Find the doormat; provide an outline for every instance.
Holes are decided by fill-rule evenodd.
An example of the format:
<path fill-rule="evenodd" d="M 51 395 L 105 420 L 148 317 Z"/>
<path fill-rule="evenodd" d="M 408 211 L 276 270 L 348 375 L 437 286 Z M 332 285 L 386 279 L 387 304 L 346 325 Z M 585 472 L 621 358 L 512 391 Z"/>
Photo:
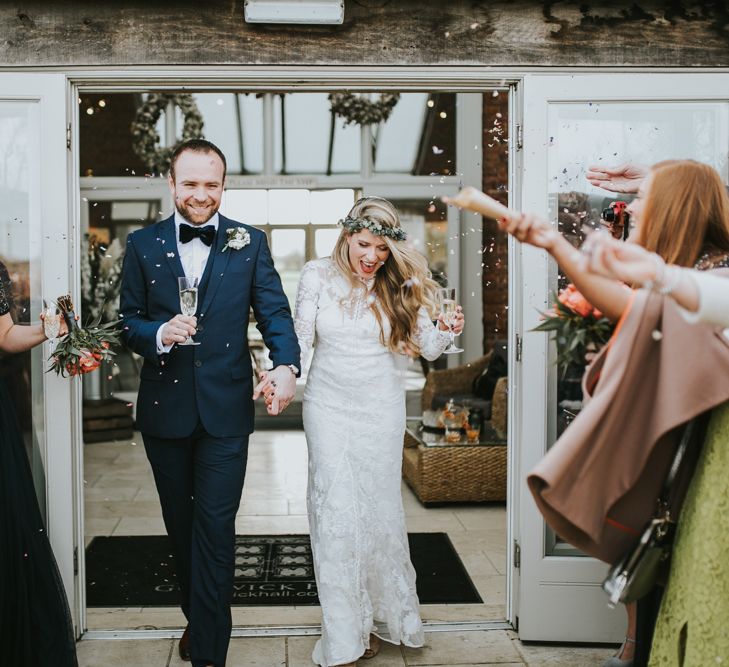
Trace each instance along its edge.
<path fill-rule="evenodd" d="M 93 539 L 86 550 L 87 606 L 94 607 L 179 606 L 179 590 L 174 569 L 174 559 L 167 536 L 98 536 Z M 318 605 L 309 535 L 289 535 L 257 536 L 236 536 L 233 606 Z M 482 603 L 481 598 L 446 533 L 412 533 L 408 535 L 412 562 L 417 574 L 417 593 L 422 604 Z"/>

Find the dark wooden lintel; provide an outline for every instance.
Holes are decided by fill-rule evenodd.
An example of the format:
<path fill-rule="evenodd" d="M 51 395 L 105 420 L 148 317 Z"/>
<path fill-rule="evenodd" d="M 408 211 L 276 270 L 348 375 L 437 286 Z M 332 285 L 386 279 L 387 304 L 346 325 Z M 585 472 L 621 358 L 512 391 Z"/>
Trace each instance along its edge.
<path fill-rule="evenodd" d="M 694 0 L 590 2 L 571 0 L 532 3 L 525 0 L 346 0 L 343 26 L 263 26 L 244 23 L 243 0 L 173 0 L 153 2 L 138 0 L 68 1 L 30 0 L 0 6 L 0 64 L 11 66 L 240 65 L 428 65 L 549 66 L 572 67 L 599 66 L 729 67 L 729 10 L 723 1 Z"/>

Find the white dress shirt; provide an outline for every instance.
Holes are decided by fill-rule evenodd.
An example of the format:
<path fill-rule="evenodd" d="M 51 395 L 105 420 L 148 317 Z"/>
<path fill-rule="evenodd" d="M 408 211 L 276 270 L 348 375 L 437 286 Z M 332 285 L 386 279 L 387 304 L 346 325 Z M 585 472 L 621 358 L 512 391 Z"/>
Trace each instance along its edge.
<path fill-rule="evenodd" d="M 199 238 L 194 238 L 187 243 L 181 243 L 179 236 L 180 225 L 190 225 L 176 209 L 174 216 L 176 245 L 178 254 L 186 277 L 197 277 L 201 281 L 212 246 L 208 246 Z M 163 346 L 162 341 L 162 330 L 166 323 L 158 329 L 156 336 L 157 354 L 168 353 L 174 345 Z M 219 223 L 219 215 L 217 211 L 210 220 L 199 227 L 214 225 L 217 233 Z"/>

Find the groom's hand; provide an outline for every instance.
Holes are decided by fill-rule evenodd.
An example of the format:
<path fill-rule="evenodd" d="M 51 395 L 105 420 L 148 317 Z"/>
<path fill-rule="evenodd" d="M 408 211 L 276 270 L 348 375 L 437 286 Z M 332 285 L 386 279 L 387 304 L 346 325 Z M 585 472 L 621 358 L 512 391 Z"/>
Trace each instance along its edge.
<path fill-rule="evenodd" d="M 185 316 L 179 313 L 164 325 L 161 334 L 161 338 L 163 345 L 168 346 L 174 343 L 183 343 L 190 336 L 194 335 L 196 331 L 197 318 L 193 316 Z"/>

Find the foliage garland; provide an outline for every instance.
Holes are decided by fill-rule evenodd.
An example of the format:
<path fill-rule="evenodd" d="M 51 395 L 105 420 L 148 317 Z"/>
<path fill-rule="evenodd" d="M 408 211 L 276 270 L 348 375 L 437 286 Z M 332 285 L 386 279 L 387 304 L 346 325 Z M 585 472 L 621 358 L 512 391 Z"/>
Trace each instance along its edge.
<path fill-rule="evenodd" d="M 400 93 L 381 93 L 378 101 L 372 101 L 364 97 L 347 92 L 330 93 L 328 97 L 332 112 L 344 119 L 345 126 L 352 123 L 363 125 L 378 124 L 387 120 L 400 98 Z"/>
<path fill-rule="evenodd" d="M 191 94 L 185 94 L 151 93 L 138 109 L 134 120 L 131 125 L 131 129 L 134 151 L 151 171 L 160 174 L 164 174 L 169 170 L 170 158 L 177 145 L 187 140 L 203 138 L 204 119 Z M 156 125 L 162 113 L 166 111 L 170 102 L 180 109 L 184 120 L 181 140 L 172 146 L 164 147 L 159 145 L 160 137 L 156 129 Z"/>

